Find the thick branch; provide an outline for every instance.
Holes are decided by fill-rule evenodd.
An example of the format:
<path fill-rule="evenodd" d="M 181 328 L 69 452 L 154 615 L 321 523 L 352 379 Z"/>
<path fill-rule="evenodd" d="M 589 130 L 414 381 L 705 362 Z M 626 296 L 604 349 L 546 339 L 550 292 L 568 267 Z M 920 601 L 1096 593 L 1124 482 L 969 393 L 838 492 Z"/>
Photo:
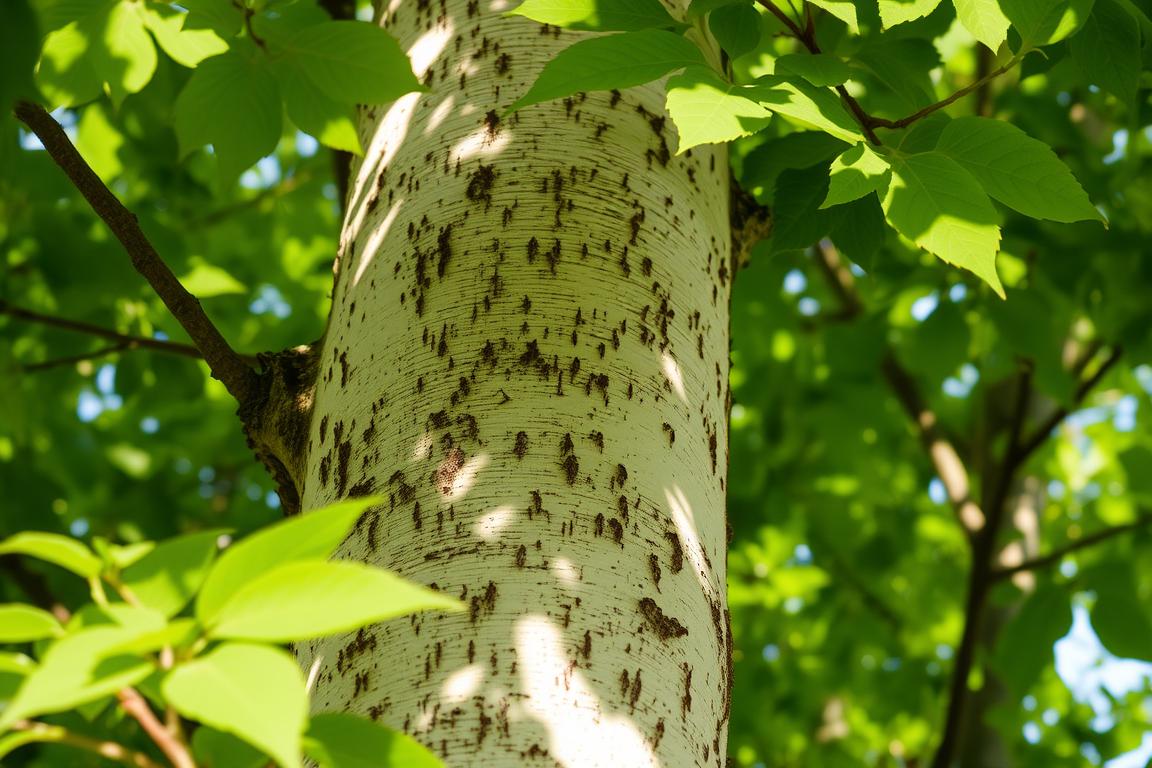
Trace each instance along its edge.
<path fill-rule="evenodd" d="M 127 210 L 87 164 L 68 138 L 59 124 L 40 106 L 26 101 L 16 103 L 14 113 L 40 140 L 47 151 L 121 243 L 129 255 L 134 268 L 144 277 L 188 334 L 205 359 L 213 376 L 221 381 L 233 397 L 242 405 L 257 395 L 257 373 L 229 345 L 205 313 L 198 300 L 186 290 L 160 257 L 139 226 L 136 216 Z"/>
<path fill-rule="evenodd" d="M 19 737 L 22 743 L 47 742 L 64 744 L 88 751 L 110 760 L 134 768 L 161 768 L 160 764 L 151 759 L 148 755 L 127 748 L 115 742 L 98 740 L 69 731 L 62 727 L 40 722 L 21 721 L 15 724 L 13 729 L 21 733 Z"/>
<path fill-rule="evenodd" d="M 117 693 L 117 697 L 124 712 L 134 718 L 175 768 L 196 768 L 195 763 L 186 745 L 178 740 L 158 719 L 142 696 L 132 688 L 125 688 Z"/>
<path fill-rule="evenodd" d="M 1048 553 L 1010 567 L 993 570 L 992 578 L 997 581 L 1007 579 L 1019 573 L 1038 570 L 1059 564 L 1065 557 L 1075 552 L 1152 524 L 1152 514 L 1143 514 L 1132 522 L 1100 530 L 1069 543 Z"/>
<path fill-rule="evenodd" d="M 83 322 L 40 313 L 12 305 L 0 299 L 0 313 L 23 320 L 75 332 L 82 333 L 112 340 L 122 349 L 146 348 L 199 359 L 203 359 L 200 351 L 194 346 L 181 343 L 124 334 L 102 327 Z M 30 370 L 33 365 L 25 367 Z"/>

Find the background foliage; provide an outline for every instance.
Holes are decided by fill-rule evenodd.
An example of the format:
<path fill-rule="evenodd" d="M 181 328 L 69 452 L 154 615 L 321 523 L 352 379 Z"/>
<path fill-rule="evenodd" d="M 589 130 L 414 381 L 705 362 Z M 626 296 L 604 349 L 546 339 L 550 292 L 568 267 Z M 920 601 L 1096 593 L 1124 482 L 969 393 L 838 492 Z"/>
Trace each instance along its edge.
<path fill-rule="evenodd" d="M 672 19 L 658 4 L 581 2 L 526 2 L 519 12 L 558 25 L 632 35 L 621 45 L 596 37 L 599 57 L 629 55 L 598 74 L 577 52 L 561 58 L 520 105 L 584 89 L 627 87 L 687 66 L 668 85 L 682 144 L 731 140 L 734 173 L 774 217 L 774 230 L 736 277 L 733 303 L 730 596 L 738 651 L 730 752 L 738 766 L 927 766 L 950 717 L 948 701 L 975 577 L 984 581 L 987 631 L 972 641 L 969 702 L 987 726 L 963 732 L 1018 767 L 1098 764 L 1149 742 L 1152 677 L 1115 658 L 1152 661 L 1152 549 L 1147 524 L 1152 492 L 1152 305 L 1152 185 L 1151 22 L 1148 0 L 813 0 L 797 5 L 697 0 L 685 20 Z M 352 104 L 385 101 L 417 86 L 390 37 L 302 2 L 234 7 L 223 0 L 55 3 L 2 0 L 0 98 L 35 95 L 51 107 L 94 168 L 140 220 L 160 252 L 240 351 L 275 350 L 314 339 L 323 331 L 339 215 L 341 157 L 320 146 L 356 151 Z M 180 330 L 73 188 L 4 109 L 0 117 L 0 299 L 7 317 L 0 317 L 0 536 L 29 528 L 130 542 L 225 526 L 245 532 L 278 517 L 272 485 L 245 446 L 227 394 L 193 358 L 142 348 L 128 337 L 180 340 Z M 5 555 L 2 599 L 79 605 L 85 587 L 61 571 Z M 984 559 L 960 516 L 966 498 L 986 508 L 1001 495 L 1007 504 Z M 49 746 L 13 754 L 14 765 L 83 765 L 78 753 Z M 1071 641 L 1103 644 L 1058 671 L 1053 646 L 1074 627 Z M 954 446 L 971 490 L 964 498 L 937 449 Z M 719 63 L 682 44 L 706 32 L 726 49 Z M 995 567 L 1056 552 L 1017 578 L 992 578 Z M 122 333 L 105 339 L 34 319 L 42 315 Z M 133 728 L 107 712 L 96 725 L 63 715 L 77 729 Z M 895 124 L 958 93 L 955 102 L 902 126 Z M 644 54 L 675 62 L 655 72 Z M 832 89 L 842 85 L 868 120 Z M 916 244 L 967 270 L 949 269 Z M 1104 657 L 1096 678 L 1083 668 Z"/>

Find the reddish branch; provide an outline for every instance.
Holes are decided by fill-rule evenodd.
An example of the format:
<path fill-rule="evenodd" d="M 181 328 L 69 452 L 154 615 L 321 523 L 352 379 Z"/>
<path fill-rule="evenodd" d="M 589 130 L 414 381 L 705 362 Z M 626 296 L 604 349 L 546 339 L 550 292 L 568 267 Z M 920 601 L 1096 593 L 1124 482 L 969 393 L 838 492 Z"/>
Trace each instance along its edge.
<path fill-rule="evenodd" d="M 142 275 L 188 334 L 208 365 L 212 375 L 223 383 L 231 395 L 242 405 L 253 400 L 258 390 L 257 374 L 242 357 L 232 349 L 205 313 L 198 300 L 186 290 L 158 254 L 139 226 L 136 216 L 126 209 L 83 159 L 60 126 L 41 106 L 22 100 L 15 105 L 14 113 L 39 139 L 52 158 L 61 168 L 126 250 L 136 271 Z"/>

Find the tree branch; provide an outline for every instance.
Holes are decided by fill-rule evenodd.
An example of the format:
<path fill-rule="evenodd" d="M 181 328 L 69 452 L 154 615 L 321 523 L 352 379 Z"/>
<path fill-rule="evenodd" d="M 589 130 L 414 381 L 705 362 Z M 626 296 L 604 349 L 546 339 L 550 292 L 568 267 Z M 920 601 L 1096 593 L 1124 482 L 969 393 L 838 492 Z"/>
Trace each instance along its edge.
<path fill-rule="evenodd" d="M 206 314 L 197 299 L 187 291 L 160 257 L 139 226 L 136 216 L 126 209 L 82 158 L 61 127 L 41 106 L 25 101 L 15 104 L 14 113 L 39 139 L 49 154 L 125 248 L 136 271 L 142 275 L 188 334 L 208 365 L 212 375 L 223 383 L 231 395 L 242 405 L 252 400 L 258 392 L 258 378 L 256 372 L 232 349 Z"/>
<path fill-rule="evenodd" d="M 1100 530 L 1069 543 L 1048 553 L 1010 567 L 995 569 L 990 576 L 998 581 L 1010 578 L 1018 573 L 1038 570 L 1059 564 L 1065 557 L 1075 552 L 1152 524 L 1152 514 L 1144 513 L 1132 522 Z"/>
<path fill-rule="evenodd" d="M 142 696 L 133 688 L 124 688 L 117 693 L 117 697 L 123 710 L 137 721 L 145 732 L 169 760 L 175 768 L 196 768 L 195 763 L 186 745 L 177 739 L 158 719 Z"/>
<path fill-rule="evenodd" d="M 203 358 L 199 350 L 192 345 L 138 336 L 123 334 L 116 331 L 84 322 L 40 313 L 12 305 L 0 298 L 0 314 L 39 324 L 113 340 L 121 347 L 126 349 L 145 348 L 199 359 Z"/>
<path fill-rule="evenodd" d="M 990 72 L 982 78 L 959 90 L 942 100 L 928 106 L 903 118 L 894 121 L 881 118 L 868 117 L 871 126 L 893 129 L 903 128 L 935 112 L 948 106 L 972 92 L 982 88 L 997 77 L 1007 72 L 1018 63 L 1019 59 L 1014 57 L 1003 65 Z"/>
<path fill-rule="evenodd" d="M 88 751 L 132 768 L 162 768 L 162 766 L 143 753 L 132 750 L 116 742 L 98 740 L 69 731 L 63 727 L 40 722 L 21 721 L 13 726 L 14 730 L 21 732 L 21 743 L 48 742 L 64 744 Z"/>
<path fill-rule="evenodd" d="M 915 426 L 926 451 L 946 491 L 947 496 L 960 524 L 970 536 L 984 526 L 984 514 L 980 507 L 972 498 L 968 471 L 956 448 L 940 429 L 937 416 L 926 404 L 911 374 L 902 367 L 890 348 L 882 361 L 882 372 L 897 399 Z M 816 261 L 829 287 L 836 296 L 842 307 L 841 316 L 845 319 L 851 319 L 861 314 L 864 309 L 855 287 L 855 280 L 834 249 L 822 242 L 816 249 Z"/>

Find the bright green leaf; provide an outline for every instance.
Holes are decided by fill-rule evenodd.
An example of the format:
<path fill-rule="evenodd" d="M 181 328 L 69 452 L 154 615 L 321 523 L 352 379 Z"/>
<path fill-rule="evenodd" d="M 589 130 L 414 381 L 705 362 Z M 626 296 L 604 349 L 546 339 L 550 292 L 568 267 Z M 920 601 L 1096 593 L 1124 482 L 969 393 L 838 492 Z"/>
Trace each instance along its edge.
<path fill-rule="evenodd" d="M 63 633 L 63 628 L 53 615 L 43 610 L 30 605 L 14 603 L 12 604 L 0 604 L 0 642 L 9 643 L 19 643 L 57 636 Z"/>
<path fill-rule="evenodd" d="M 53 533 L 33 531 L 25 531 L 14 535 L 0 543 L 0 554 L 23 554 L 53 563 L 87 579 L 98 575 L 102 569 L 102 562 L 87 546 L 73 538 Z"/>
<path fill-rule="evenodd" d="M 824 87 L 844 84 L 850 77 L 850 70 L 842 60 L 833 55 L 821 53 L 822 54 L 787 54 L 776 59 L 776 70 L 778 74 L 792 73 L 799 75 L 814 86 Z"/>
<path fill-rule="evenodd" d="M 879 11 L 883 26 L 887 29 L 928 15 L 939 5 L 940 0 L 878 0 Z"/>
<path fill-rule="evenodd" d="M 945 261 L 969 270 L 985 281 L 1003 298 L 1003 289 L 994 266 L 1000 238 L 996 212 L 977 180 L 953 160 L 937 151 L 919 154 L 895 157 L 891 160 L 892 178 L 882 203 L 888 222 L 902 235 Z"/>
<path fill-rule="evenodd" d="M 181 282 L 189 292 L 201 298 L 208 298 L 216 296 L 231 294 L 244 294 L 248 292 L 247 287 L 222 268 L 198 260 L 191 270 L 179 278 Z"/>
<path fill-rule="evenodd" d="M 861 143 L 843 153 L 833 162 L 830 172 L 830 183 L 827 197 L 820 207 L 824 208 L 852 201 L 874 192 L 883 194 L 889 182 L 891 172 L 887 161 L 872 150 L 865 144 Z"/>
<path fill-rule="evenodd" d="M 224 54 L 206 59 L 197 67 L 176 101 L 174 110 L 175 128 L 183 156 L 197 147 L 212 143 L 218 159 L 222 178 L 229 182 L 258 160 L 274 150 L 280 138 L 282 108 L 278 86 L 266 63 L 266 57 L 253 46 L 250 50 L 234 48 Z"/>
<path fill-rule="evenodd" d="M 850 0 L 807 0 L 813 5 L 826 11 L 847 24 L 849 31 L 856 35 L 860 33 L 857 15 L 856 4 Z"/>
<path fill-rule="evenodd" d="M 301 737 L 307 717 L 307 695 L 303 676 L 293 657 L 279 648 L 253 644 L 229 643 L 220 646 L 207 655 L 176 667 L 163 681 L 162 690 L 165 697 L 180 714 L 223 732 L 232 734 L 267 753 L 283 768 L 296 768 L 301 765 Z"/>
<path fill-rule="evenodd" d="M 312 717 L 304 742 L 305 752 L 317 762 L 321 768 L 377 768 L 382 765 L 409 768 L 439 768 L 443 764 L 434 754 L 412 737 L 392 730 L 370 720 L 348 713 L 321 713 Z"/>
<path fill-rule="evenodd" d="M 526 0 L 521 5 L 509 12 L 509 15 L 519 15 L 538 22 L 572 29 L 606 31 L 632 31 L 673 26 L 677 24 L 659 0 Z"/>
<path fill-rule="evenodd" d="M 134 685 L 152 672 L 152 664 L 135 656 L 111 653 L 111 649 L 137 636 L 138 630 L 115 626 L 98 626 L 77 631 L 54 642 L 45 653 L 39 666 L 28 675 L 9 705 L 0 716 L 0 730 L 9 727 L 16 721 L 47 713 L 68 711 L 82 704 L 109 696 L 122 688 Z"/>
<path fill-rule="evenodd" d="M 963 26 L 980 42 L 995 53 L 1006 38 L 1010 22 L 1001 9 L 998 0 L 953 0 L 958 19 Z"/>
<path fill-rule="evenodd" d="M 160 47 L 175 61 L 185 67 L 195 67 L 205 59 L 225 52 L 229 45 L 214 30 L 187 28 L 188 14 L 180 13 L 170 6 L 157 4 L 142 7 L 141 11 L 146 26 L 152 33 Z"/>
<path fill-rule="evenodd" d="M 837 94 L 830 90 L 813 86 L 806 82 L 795 80 L 787 81 L 777 77 L 761 77 L 756 82 L 755 98 L 766 108 L 805 125 L 817 128 L 841 140 L 854 144 L 864 139 L 857 125 L 842 105 Z"/>
<path fill-rule="evenodd" d="M 143 605 L 160 612 L 167 617 L 177 614 L 187 603 L 203 581 L 216 552 L 218 537 L 225 532 L 217 530 L 190 534 L 161 542 L 145 557 L 124 571 L 120 580 Z"/>
<path fill-rule="evenodd" d="M 677 128 L 679 139 L 677 154 L 700 144 L 724 142 L 754 133 L 768 124 L 772 114 L 744 94 L 747 88 L 726 82 L 707 68 L 693 67 L 667 81 L 667 110 Z"/>
<path fill-rule="evenodd" d="M 255 533 L 225 550 L 210 571 L 197 597 L 196 614 L 200 619 L 217 615 L 232 596 L 259 576 L 279 566 L 292 562 L 327 558 L 343 540 L 356 522 L 368 507 L 381 502 L 380 497 L 362 497 L 348 500 L 283 521 Z"/>
<path fill-rule="evenodd" d="M 1105 221 L 1067 167 L 1046 144 L 1030 137 L 1020 129 L 1008 122 L 980 117 L 961 117 L 953 120 L 943 128 L 936 150 L 947 155 L 960 164 L 979 181 L 989 196 L 1029 217 L 1064 222 L 1087 220 Z"/>
<path fill-rule="evenodd" d="M 693 65 L 707 66 L 698 46 L 679 35 L 659 29 L 623 33 L 582 40 L 561 51 L 547 63 L 529 91 L 510 107 L 510 111 L 584 91 L 608 90 L 636 86 L 655 80 L 674 70 Z"/>
<path fill-rule="evenodd" d="M 290 563 L 256 577 L 227 600 L 217 613 L 204 618 L 210 636 L 221 638 L 283 642 L 314 638 L 351 630 L 376 622 L 422 610 L 458 610 L 464 607 L 459 601 L 407 581 L 388 571 L 358 563 L 342 561 L 331 562 L 316 560 Z"/>
<path fill-rule="evenodd" d="M 409 92 L 423 90 L 412 70 L 410 61 L 394 37 L 377 25 L 356 21 L 329 21 L 302 28 L 283 38 L 275 40 L 277 55 L 286 58 L 285 64 L 299 69 L 330 99 L 348 104 L 376 104 L 389 102 Z"/>
<path fill-rule="evenodd" d="M 283 67 L 277 73 L 288 114 L 298 127 L 313 136 L 323 144 L 332 148 L 360 154 L 362 150 L 356 128 L 354 107 L 331 99 L 296 67 Z"/>
<path fill-rule="evenodd" d="M 189 13 L 183 27 L 188 30 L 212 30 L 225 40 L 232 38 L 240 31 L 244 21 L 243 10 L 234 5 L 231 0 L 181 0 L 180 5 L 188 9 Z"/>
<path fill-rule="evenodd" d="M 712 11 L 708 18 L 709 30 L 723 49 L 734 59 L 757 49 L 760 43 L 762 29 L 759 11 L 749 5 L 743 4 L 733 4 L 724 6 Z"/>
<path fill-rule="evenodd" d="M 1092 0 L 1012 0 L 999 0 L 1000 7 L 1020 36 L 1022 41 L 1021 51 L 1053 43 L 1069 35 L 1086 19 L 1093 4 Z"/>

